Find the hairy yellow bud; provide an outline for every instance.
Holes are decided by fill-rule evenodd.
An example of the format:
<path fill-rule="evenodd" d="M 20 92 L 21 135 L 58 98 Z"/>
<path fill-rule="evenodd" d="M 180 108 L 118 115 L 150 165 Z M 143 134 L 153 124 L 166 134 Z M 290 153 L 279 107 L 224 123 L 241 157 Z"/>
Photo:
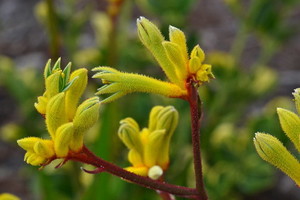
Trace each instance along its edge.
<path fill-rule="evenodd" d="M 76 110 L 79 100 L 83 93 L 86 87 L 87 83 L 87 78 L 88 80 L 87 73 L 87 69 L 83 68 L 82 68 L 73 72 L 70 76 L 70 81 L 74 80 L 74 81 L 66 93 L 66 111 L 69 120 L 73 119 L 73 118 L 75 114 Z"/>
<path fill-rule="evenodd" d="M 185 35 L 181 30 L 173 26 L 169 26 L 169 36 L 170 42 L 177 44 L 179 46 L 181 53 L 182 56 L 184 57 L 185 63 L 188 61 L 188 54 Z"/>
<path fill-rule="evenodd" d="M 255 147 L 258 153 L 261 157 L 261 158 L 275 166 L 281 170 L 289 176 L 295 181 L 298 186 L 300 186 L 300 163 L 296 160 L 294 156 L 291 155 L 278 139 L 268 134 L 260 133 L 256 133 L 254 140 Z"/>
<path fill-rule="evenodd" d="M 94 125 L 97 121 L 99 116 L 99 112 L 100 104 L 99 97 L 93 97 L 86 100 L 81 104 L 79 106 L 77 109 L 75 116 L 73 120 L 74 129 L 74 133 L 72 141 L 70 146 L 72 150 L 77 151 L 81 149 L 83 145 L 83 137 L 85 132 Z"/>
<path fill-rule="evenodd" d="M 140 39 L 142 42 L 149 50 L 153 55 L 160 65 L 170 81 L 173 83 L 178 83 L 178 77 L 177 79 L 175 68 L 173 64 L 168 58 L 162 43 L 164 40 L 164 38 L 157 27 L 151 22 L 145 18 L 144 17 L 140 17 L 137 21 L 138 34 Z"/>
<path fill-rule="evenodd" d="M 52 98 L 50 100 L 47 105 L 46 112 L 46 122 L 47 128 L 53 140 L 55 137 L 55 133 L 58 127 L 67 122 L 67 120 L 65 112 L 65 93 L 60 93 L 58 94 Z"/>
<path fill-rule="evenodd" d="M 277 111 L 282 129 L 293 143 L 299 152 L 300 152 L 300 142 L 299 138 L 300 134 L 300 120 L 299 116 L 292 112 L 288 110 L 280 108 L 277 108 Z"/>
<path fill-rule="evenodd" d="M 60 157 L 66 157 L 69 151 L 69 147 L 73 137 L 74 131 L 73 123 L 71 122 L 64 124 L 57 129 L 56 134 L 54 145 L 54 148 L 57 156 Z"/>
<path fill-rule="evenodd" d="M 162 43 L 164 47 L 169 60 L 172 62 L 175 67 L 175 71 L 177 76 L 181 81 L 180 83 L 182 88 L 184 88 L 185 81 L 187 77 L 188 72 L 187 71 L 187 63 L 182 53 L 179 45 L 175 43 L 165 41 L 165 42 Z"/>

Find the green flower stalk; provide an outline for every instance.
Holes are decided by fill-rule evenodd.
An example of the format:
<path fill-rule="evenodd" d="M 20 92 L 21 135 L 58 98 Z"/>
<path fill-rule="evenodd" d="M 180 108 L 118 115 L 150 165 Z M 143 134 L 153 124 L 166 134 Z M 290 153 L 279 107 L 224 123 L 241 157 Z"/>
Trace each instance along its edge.
<path fill-rule="evenodd" d="M 262 133 L 256 133 L 254 140 L 255 147 L 259 155 L 266 161 L 270 163 L 275 166 L 281 170 L 294 180 L 297 185 L 300 186 L 300 164 L 298 160 L 286 149 L 278 139 L 270 135 Z M 298 115 L 288 110 L 282 108 L 278 108 L 277 111 L 282 129 L 286 133 L 287 137 L 291 140 L 297 150 L 300 152 L 300 119 Z M 295 98 L 295 103 L 299 115 L 300 113 L 299 106 L 300 104 L 299 87 L 293 94 Z"/>
<path fill-rule="evenodd" d="M 181 30 L 172 26 L 169 27 L 169 41 L 165 40 L 160 31 L 155 25 L 144 17 L 140 17 L 137 21 L 138 33 L 140 39 L 146 48 L 150 51 L 165 73 L 169 81 L 170 82 L 158 80 L 154 78 L 138 74 L 121 72 L 115 69 L 108 67 L 97 67 L 92 70 L 98 72 L 92 77 L 102 79 L 104 86 L 98 89 L 97 95 L 104 94 L 113 94 L 101 102 L 107 103 L 115 100 L 129 93 L 137 92 L 154 93 L 169 97 L 187 99 L 188 97 L 188 93 L 187 84 L 191 82 L 191 80 L 199 85 L 207 82 L 214 77 L 209 64 L 203 64 L 205 57 L 203 50 L 197 44 L 193 49 L 189 56 L 188 53 L 185 35 Z"/>

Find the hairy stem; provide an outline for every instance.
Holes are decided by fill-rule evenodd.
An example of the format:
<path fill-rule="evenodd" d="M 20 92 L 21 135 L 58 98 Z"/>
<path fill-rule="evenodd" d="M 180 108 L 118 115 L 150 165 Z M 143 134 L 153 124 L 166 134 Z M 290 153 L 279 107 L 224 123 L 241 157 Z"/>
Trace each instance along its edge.
<path fill-rule="evenodd" d="M 133 173 L 127 171 L 119 167 L 100 158 L 95 155 L 89 150 L 84 146 L 80 152 L 76 153 L 70 152 L 66 159 L 73 160 L 92 165 L 98 168 L 103 168 L 107 172 L 111 174 L 119 177 L 131 182 L 142 186 L 150 189 L 157 190 L 176 195 L 188 198 L 194 199 L 198 199 L 197 196 L 199 195 L 197 189 L 189 188 L 181 186 L 174 185 L 163 182 L 153 180 L 149 178 L 140 176 Z"/>
<path fill-rule="evenodd" d="M 193 148 L 194 166 L 196 184 L 196 188 L 198 191 L 200 196 L 199 200 L 206 200 L 208 199 L 204 186 L 202 168 L 201 158 L 200 141 L 200 121 L 202 113 L 201 108 L 201 104 L 200 99 L 198 95 L 197 89 L 194 85 L 192 81 L 189 81 L 191 82 L 187 84 L 188 93 L 189 91 L 188 97 L 189 95 L 188 102 L 189 100 L 191 118 L 192 132 L 192 144 Z"/>

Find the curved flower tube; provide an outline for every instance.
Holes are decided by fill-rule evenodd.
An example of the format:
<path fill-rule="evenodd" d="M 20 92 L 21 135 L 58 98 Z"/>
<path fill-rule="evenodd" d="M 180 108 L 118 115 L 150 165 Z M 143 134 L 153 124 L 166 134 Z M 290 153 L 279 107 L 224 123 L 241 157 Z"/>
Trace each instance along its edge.
<path fill-rule="evenodd" d="M 255 147 L 261 158 L 275 166 L 281 170 L 294 180 L 300 188 L 300 163 L 283 145 L 278 139 L 268 134 L 260 133 L 256 133 L 254 140 Z M 300 152 L 300 118 L 297 114 L 290 111 L 282 108 L 278 108 L 277 111 L 279 118 L 281 126 L 283 130 L 299 152 Z M 295 98 L 295 102 L 298 113 L 300 115 L 300 108 L 299 110 L 300 100 L 300 90 L 298 87 L 293 94 Z"/>

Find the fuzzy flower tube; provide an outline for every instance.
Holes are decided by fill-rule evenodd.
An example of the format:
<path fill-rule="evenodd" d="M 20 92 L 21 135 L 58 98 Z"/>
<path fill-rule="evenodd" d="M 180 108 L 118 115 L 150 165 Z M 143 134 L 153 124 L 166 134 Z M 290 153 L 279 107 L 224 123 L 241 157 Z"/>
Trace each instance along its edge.
<path fill-rule="evenodd" d="M 160 31 L 155 25 L 144 17 L 140 17 L 137 21 L 138 33 L 140 39 L 143 44 L 150 52 L 159 64 L 166 75 L 169 81 L 163 81 L 144 75 L 132 73 L 121 72 L 113 68 L 104 66 L 95 68 L 92 70 L 98 72 L 92 77 L 101 79 L 104 85 L 98 89 L 97 95 L 106 94 L 113 94 L 101 102 L 107 103 L 115 100 L 127 94 L 135 92 L 141 92 L 159 94 L 167 97 L 176 98 L 188 99 L 189 93 L 188 95 L 187 83 L 191 81 L 200 85 L 207 82 L 214 77 L 209 64 L 203 64 L 205 57 L 203 50 L 197 44 L 193 49 L 189 55 L 188 53 L 185 35 L 180 29 L 172 26 L 169 27 L 169 41 L 165 40 Z"/>
<path fill-rule="evenodd" d="M 283 145 L 277 138 L 271 135 L 263 133 L 256 133 L 254 140 L 254 144 L 257 151 L 261 158 L 278 168 L 286 174 L 300 187 L 300 163 Z M 300 88 L 297 88 L 293 94 L 294 95 L 296 107 L 298 114 L 282 108 L 278 108 L 277 111 L 279 118 L 281 126 L 286 135 L 291 141 L 294 145 L 296 149 L 300 152 L 300 116 L 299 118 L 300 110 Z"/>

